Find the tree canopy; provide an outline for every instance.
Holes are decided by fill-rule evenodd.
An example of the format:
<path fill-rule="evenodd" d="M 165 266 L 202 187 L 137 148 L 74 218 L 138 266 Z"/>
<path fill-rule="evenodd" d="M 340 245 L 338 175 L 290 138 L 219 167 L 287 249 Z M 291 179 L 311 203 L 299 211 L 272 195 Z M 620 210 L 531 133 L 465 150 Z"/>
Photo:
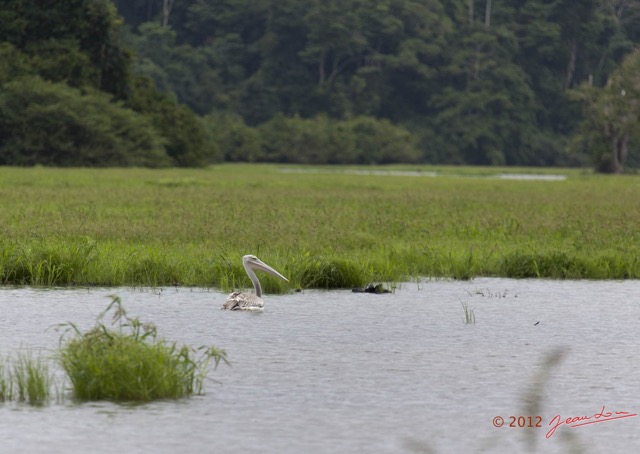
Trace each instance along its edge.
<path fill-rule="evenodd" d="M 601 144 L 613 141 L 611 129 L 603 128 L 603 115 L 626 131 L 637 130 L 638 117 L 630 113 L 631 88 L 624 108 L 604 109 L 606 94 L 623 78 L 625 86 L 634 86 L 640 77 L 636 65 L 627 62 L 640 42 L 640 0 L 180 0 L 73 0 L 65 2 L 38 2 L 31 0 L 7 0 L 0 9 L 0 86 L 15 95 L 17 78 L 39 76 L 39 81 L 70 86 L 69 98 L 96 97 L 96 91 L 106 93 L 113 108 L 134 111 L 156 134 L 155 142 L 164 154 L 156 165 L 200 165 L 220 160 L 334 163 L 410 162 L 495 165 L 594 165 L 605 171 L 621 171 L 621 166 L 609 165 Z M 20 136 L 13 132 L 13 116 L 0 138 L 0 155 L 10 148 L 13 157 L 21 149 Z M 636 134 L 623 135 L 625 164 L 640 162 Z"/>
<path fill-rule="evenodd" d="M 123 22 L 112 2 L 105 0 L 73 0 L 62 2 L 40 2 L 33 0 L 7 0 L 0 9 L 0 164 L 12 165 L 111 166 L 137 166 L 202 165 L 209 148 L 205 143 L 206 131 L 196 115 L 189 109 L 158 90 L 150 77 L 132 74 L 133 51 L 124 45 L 121 36 Z"/>

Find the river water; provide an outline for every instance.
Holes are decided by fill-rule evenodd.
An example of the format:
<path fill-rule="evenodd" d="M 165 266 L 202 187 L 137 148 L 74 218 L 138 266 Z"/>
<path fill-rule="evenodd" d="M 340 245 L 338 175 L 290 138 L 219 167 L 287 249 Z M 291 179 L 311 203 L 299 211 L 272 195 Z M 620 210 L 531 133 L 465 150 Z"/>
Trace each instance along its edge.
<path fill-rule="evenodd" d="M 70 396 L 42 407 L 0 402 L 1 452 L 40 453 L 71 452 L 119 453 L 330 453 L 567 452 L 615 452 L 640 446 L 640 405 L 638 371 L 640 360 L 640 281 L 570 281 L 478 279 L 471 281 L 432 281 L 402 284 L 392 295 L 355 294 L 349 291 L 317 291 L 267 296 L 263 314 L 219 311 L 226 295 L 204 289 L 58 289 L 0 288 L 0 355 L 27 349 L 50 356 L 57 347 L 60 333 L 51 326 L 71 320 L 82 329 L 90 328 L 111 300 L 106 295 L 119 294 L 129 314 L 157 324 L 159 336 L 194 346 L 213 345 L 225 349 L 232 364 L 211 372 L 205 396 L 135 405 L 106 402 L 75 402 Z M 476 324 L 466 324 L 463 304 L 475 314 Z"/>

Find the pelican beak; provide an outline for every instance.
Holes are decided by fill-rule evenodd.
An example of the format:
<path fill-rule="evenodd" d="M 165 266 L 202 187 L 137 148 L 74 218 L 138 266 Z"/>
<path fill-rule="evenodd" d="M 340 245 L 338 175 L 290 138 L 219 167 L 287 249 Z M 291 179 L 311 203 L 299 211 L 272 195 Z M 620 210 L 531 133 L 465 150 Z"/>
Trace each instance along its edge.
<path fill-rule="evenodd" d="M 288 282 L 288 279 L 281 274 L 277 271 L 265 263 L 260 260 L 256 258 L 255 260 L 251 261 L 251 265 L 256 269 L 266 272 L 282 279 Z"/>

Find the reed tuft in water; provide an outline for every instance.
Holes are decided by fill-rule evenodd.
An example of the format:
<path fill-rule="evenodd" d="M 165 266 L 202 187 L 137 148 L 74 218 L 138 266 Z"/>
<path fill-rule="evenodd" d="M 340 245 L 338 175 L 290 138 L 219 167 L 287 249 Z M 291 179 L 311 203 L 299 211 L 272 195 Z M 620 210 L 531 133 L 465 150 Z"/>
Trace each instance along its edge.
<path fill-rule="evenodd" d="M 33 404 L 45 403 L 49 400 L 53 381 L 52 375 L 50 374 L 48 365 L 41 356 L 35 357 L 29 351 L 25 352 L 20 352 L 17 359 L 12 368 L 12 376 L 13 392 L 17 393 L 16 400 Z"/>
<path fill-rule="evenodd" d="M 11 399 L 12 395 L 10 379 L 6 376 L 6 367 L 4 361 L 0 361 L 0 401 L 4 402 Z"/>
<path fill-rule="evenodd" d="M 0 361 L 0 401 L 4 402 L 11 401 L 23 402 L 34 405 L 40 405 L 48 402 L 50 398 L 53 385 L 53 375 L 50 373 L 48 363 L 40 356 L 34 357 L 31 351 L 21 351 L 16 358 L 7 357 L 4 361 Z"/>
<path fill-rule="evenodd" d="M 464 316 L 463 320 L 465 324 L 475 324 L 476 322 L 475 314 L 474 309 L 470 308 L 469 307 L 467 303 L 461 302 L 464 312 Z"/>
<path fill-rule="evenodd" d="M 71 382 L 74 396 L 79 399 L 126 401 L 147 401 L 165 398 L 179 398 L 203 393 L 203 385 L 210 362 L 214 361 L 216 368 L 221 360 L 228 364 L 225 352 L 214 347 L 201 347 L 196 349 L 157 338 L 156 327 L 152 324 L 144 324 L 139 319 L 128 316 L 118 296 L 112 296 L 112 301 L 107 308 L 98 318 L 94 327 L 83 333 L 72 323 L 65 324 L 67 330 L 61 337 L 60 362 Z M 112 313 L 112 325 L 117 325 L 117 329 L 111 329 L 102 322 L 107 313 Z M 72 334 L 71 338 L 65 337 L 68 333 Z"/>

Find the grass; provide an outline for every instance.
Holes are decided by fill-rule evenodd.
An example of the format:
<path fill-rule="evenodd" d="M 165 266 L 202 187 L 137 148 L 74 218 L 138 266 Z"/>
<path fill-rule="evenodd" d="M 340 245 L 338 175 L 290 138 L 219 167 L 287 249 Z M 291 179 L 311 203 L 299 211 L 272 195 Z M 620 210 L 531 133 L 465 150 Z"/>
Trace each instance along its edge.
<path fill-rule="evenodd" d="M 35 358 L 28 352 L 22 352 L 18 354 L 18 360 L 13 364 L 12 379 L 17 397 L 17 400 L 30 403 L 41 403 L 45 402 L 49 399 L 52 382 L 52 376 L 49 372 L 48 364 L 40 357 Z"/>
<path fill-rule="evenodd" d="M 60 349 L 55 353 L 56 364 L 60 365 L 71 383 L 73 397 L 86 400 L 141 401 L 187 397 L 204 393 L 204 384 L 211 360 L 217 368 L 220 361 L 229 364 L 225 352 L 214 347 L 201 347 L 196 349 L 185 345 L 181 346 L 158 338 L 155 326 L 128 316 L 119 298 L 113 295 L 111 304 L 99 316 L 94 327 L 83 334 L 73 322 L 60 325 L 67 328 L 60 339 Z M 58 392 L 48 361 L 28 350 L 19 352 L 15 358 L 9 357 L 0 361 L 0 402 L 19 402 L 35 405 L 50 403 L 54 389 L 59 401 L 61 396 Z M 117 329 L 112 329 L 101 321 L 109 313 L 113 314 L 112 324 L 117 325 Z"/>
<path fill-rule="evenodd" d="M 281 172 L 282 165 L 223 165 L 202 169 L 84 169 L 0 168 L 0 281 L 5 284 L 57 285 L 146 286 L 176 285 L 212 287 L 228 290 L 251 286 L 241 265 L 242 254 L 255 253 L 290 279 L 291 285 L 261 274 L 266 293 L 284 292 L 293 288 L 358 288 L 369 282 L 393 282 L 426 276 L 465 279 L 482 276 L 612 279 L 640 278 L 640 208 L 640 180 L 635 176 L 601 176 L 574 170 L 560 170 L 569 177 L 563 181 L 531 181 L 501 180 L 490 176 L 507 171 L 545 173 L 553 171 L 536 169 L 413 167 L 375 167 L 368 170 L 419 170 L 438 173 L 441 177 L 347 173 L 354 168 L 313 168 L 314 172 Z"/>
<path fill-rule="evenodd" d="M 202 393 L 209 363 L 213 359 L 216 367 L 220 361 L 228 362 L 225 352 L 214 347 L 195 349 L 158 339 L 155 326 L 151 324 L 143 324 L 139 319 L 128 316 L 119 298 L 114 296 L 111 303 L 98 319 L 94 328 L 83 333 L 72 323 L 65 324 L 73 337 L 62 337 L 59 361 L 70 380 L 75 398 L 88 400 L 145 401 L 168 398 L 180 398 Z M 119 325 L 117 330 L 110 329 L 102 321 L 105 315 L 113 312 L 113 324 Z"/>
<path fill-rule="evenodd" d="M 464 312 L 464 316 L 463 320 L 465 324 L 475 324 L 476 322 L 475 314 L 474 309 L 470 308 L 469 307 L 467 303 L 461 302 Z"/>
<path fill-rule="evenodd" d="M 30 351 L 23 351 L 18 353 L 17 358 L 8 358 L 0 363 L 0 401 L 14 401 L 23 402 L 34 405 L 39 405 L 48 402 L 51 396 L 51 392 L 53 385 L 53 376 L 50 372 L 48 363 L 40 356 L 34 357 Z"/>

